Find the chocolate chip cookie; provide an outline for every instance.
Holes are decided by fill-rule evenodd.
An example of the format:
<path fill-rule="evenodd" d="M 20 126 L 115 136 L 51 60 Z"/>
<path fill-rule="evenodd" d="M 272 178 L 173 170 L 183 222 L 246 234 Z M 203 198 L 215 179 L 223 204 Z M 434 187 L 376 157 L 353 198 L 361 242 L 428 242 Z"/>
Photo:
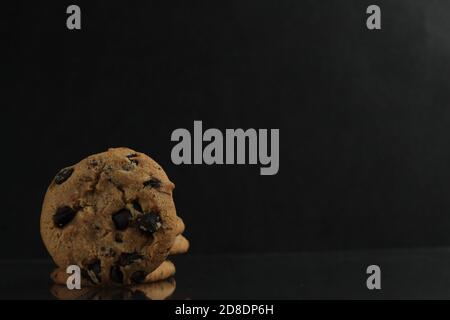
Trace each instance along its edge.
<path fill-rule="evenodd" d="M 178 228 L 176 211 L 172 196 L 174 185 L 163 170 L 156 162 L 146 155 L 127 148 L 114 148 L 104 152 L 87 157 L 75 165 L 62 169 L 55 177 L 48 188 L 43 204 L 41 216 L 41 235 L 47 249 L 57 265 L 62 268 L 73 264 L 80 266 L 83 276 L 95 285 L 128 284 L 140 283 L 165 260 L 174 243 Z"/>

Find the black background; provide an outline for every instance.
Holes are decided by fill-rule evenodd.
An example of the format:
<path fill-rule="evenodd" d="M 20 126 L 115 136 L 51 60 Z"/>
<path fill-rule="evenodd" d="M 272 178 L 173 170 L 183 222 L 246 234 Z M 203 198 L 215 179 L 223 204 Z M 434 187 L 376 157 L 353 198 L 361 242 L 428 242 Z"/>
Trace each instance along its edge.
<path fill-rule="evenodd" d="M 193 253 L 230 253 L 450 245 L 450 87 L 450 3 L 446 1 L 375 1 L 382 8 L 382 30 L 370 31 L 365 27 L 366 9 L 374 1 L 303 1 L 233 0 L 229 1 L 157 1 L 17 2 L 1 8 L 2 52 L 2 113 L 1 140 L 2 214 L 0 226 L 0 249 L 3 258 L 34 258 L 47 257 L 39 235 L 40 209 L 47 185 L 59 169 L 77 162 L 86 156 L 114 146 L 127 146 L 149 154 L 163 166 L 176 187 L 174 196 L 179 215 L 184 218 Z M 175 166 L 170 162 L 171 132 L 180 127 L 192 130 L 193 120 L 202 120 L 205 128 L 280 128 L 280 172 L 274 176 L 260 176 L 258 166 Z M 66 7 L 73 3 L 80 5 L 82 12 L 82 31 L 71 31 L 66 28 Z"/>

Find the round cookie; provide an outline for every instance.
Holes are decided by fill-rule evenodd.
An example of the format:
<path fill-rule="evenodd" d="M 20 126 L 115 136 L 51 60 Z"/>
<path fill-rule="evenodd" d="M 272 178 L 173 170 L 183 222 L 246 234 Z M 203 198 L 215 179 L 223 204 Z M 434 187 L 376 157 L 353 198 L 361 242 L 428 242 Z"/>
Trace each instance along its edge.
<path fill-rule="evenodd" d="M 179 222 L 172 196 L 173 184 L 159 165 L 146 155 L 127 148 L 114 148 L 102 153 L 89 156 L 75 165 L 61 170 L 56 176 L 50 185 L 45 196 L 41 216 L 41 235 L 47 249 L 57 265 L 63 267 L 74 264 L 80 266 L 83 276 L 95 285 L 132 284 L 143 282 L 148 274 L 157 268 L 166 258 L 172 246 L 179 227 Z"/>

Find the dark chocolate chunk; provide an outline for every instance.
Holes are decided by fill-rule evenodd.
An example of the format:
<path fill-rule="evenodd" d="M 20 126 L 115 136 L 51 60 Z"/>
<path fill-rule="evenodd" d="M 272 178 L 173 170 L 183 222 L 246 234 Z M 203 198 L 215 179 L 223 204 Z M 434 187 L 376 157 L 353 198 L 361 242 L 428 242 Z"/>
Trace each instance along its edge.
<path fill-rule="evenodd" d="M 136 159 L 133 159 L 139 156 L 135 153 L 133 154 L 131 154 L 126 156 L 130 161 L 131 162 L 135 164 L 136 165 L 140 164 L 139 163 Z"/>
<path fill-rule="evenodd" d="M 129 210 L 125 209 L 122 209 L 112 215 L 112 219 L 117 230 L 125 230 L 128 226 L 132 218 L 132 216 Z"/>
<path fill-rule="evenodd" d="M 91 283 L 92 281 L 86 269 L 82 268 L 81 271 L 81 273 L 82 277 L 90 281 Z"/>
<path fill-rule="evenodd" d="M 148 213 L 141 216 L 136 220 L 138 229 L 145 233 L 149 234 L 153 234 L 155 232 L 160 228 L 161 224 L 161 220 L 159 214 L 158 214 L 154 212 L 150 212 L 152 213 Z"/>
<path fill-rule="evenodd" d="M 155 178 L 151 178 L 150 180 L 146 181 L 143 183 L 144 187 L 157 188 L 159 188 L 161 185 L 161 181 L 159 179 Z"/>
<path fill-rule="evenodd" d="M 101 261 L 98 259 L 96 259 L 94 260 L 86 266 L 87 272 L 93 283 L 100 283 L 101 281 Z"/>
<path fill-rule="evenodd" d="M 147 275 L 148 274 L 144 271 L 135 271 L 130 277 L 131 282 L 135 284 L 138 284 L 143 283 Z"/>
<path fill-rule="evenodd" d="M 138 157 L 138 154 L 134 153 L 132 154 L 130 154 L 126 156 L 126 157 L 130 159 L 133 158 Z"/>
<path fill-rule="evenodd" d="M 113 282 L 120 283 L 120 284 L 123 283 L 123 274 L 120 267 L 118 266 L 112 266 L 110 270 L 110 277 Z"/>
<path fill-rule="evenodd" d="M 108 254 L 109 256 L 114 257 L 116 256 L 116 251 L 111 248 L 110 247 Z"/>
<path fill-rule="evenodd" d="M 65 168 L 59 171 L 55 177 L 54 180 L 55 183 L 59 185 L 63 183 L 68 179 L 69 179 L 72 174 L 74 170 L 74 168 L 70 167 L 69 168 Z"/>
<path fill-rule="evenodd" d="M 57 209 L 56 213 L 53 216 L 53 221 L 56 227 L 61 228 L 62 228 L 66 225 L 73 220 L 77 213 L 77 211 L 67 206 L 65 206 Z"/>
<path fill-rule="evenodd" d="M 119 255 L 118 264 L 121 266 L 126 266 L 131 264 L 137 260 L 143 259 L 143 255 L 136 253 L 138 252 L 133 252 L 131 253 L 121 253 L 120 257 Z"/>
<path fill-rule="evenodd" d="M 138 199 L 134 200 L 132 204 L 134 209 L 142 213 L 143 213 L 143 210 L 138 200 L 136 200 Z"/>
<path fill-rule="evenodd" d="M 114 240 L 119 243 L 122 243 L 123 242 L 122 235 L 121 233 L 116 233 L 114 237 Z"/>

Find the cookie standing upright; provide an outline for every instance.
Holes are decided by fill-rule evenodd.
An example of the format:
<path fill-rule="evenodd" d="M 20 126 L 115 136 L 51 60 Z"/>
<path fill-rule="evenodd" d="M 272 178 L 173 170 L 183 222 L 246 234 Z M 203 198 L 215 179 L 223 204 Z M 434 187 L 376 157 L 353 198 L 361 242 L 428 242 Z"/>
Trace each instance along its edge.
<path fill-rule="evenodd" d="M 83 276 L 94 284 L 130 284 L 142 282 L 148 274 L 157 268 L 167 257 L 177 234 L 177 217 L 172 195 L 174 185 L 163 170 L 156 162 L 146 155 L 127 148 L 114 148 L 104 152 L 87 157 L 75 165 L 61 170 L 53 180 L 48 188 L 43 204 L 41 216 L 41 235 L 47 249 L 57 265 L 63 268 L 69 265 L 80 265 Z"/>

